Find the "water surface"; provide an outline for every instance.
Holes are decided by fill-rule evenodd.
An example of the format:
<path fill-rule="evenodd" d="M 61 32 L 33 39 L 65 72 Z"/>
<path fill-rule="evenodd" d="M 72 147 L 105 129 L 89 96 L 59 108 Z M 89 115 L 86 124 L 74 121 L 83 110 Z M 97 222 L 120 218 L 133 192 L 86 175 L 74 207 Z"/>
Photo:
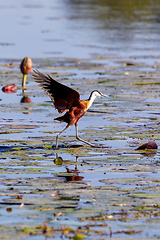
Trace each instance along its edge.
<path fill-rule="evenodd" d="M 160 66 L 159 25 L 159 17 L 160 3 L 151 1 L 85 1 L 13 1 L 9 0 L 0 4 L 1 33 L 0 48 L 1 55 L 0 64 L 0 86 L 15 83 L 18 87 L 17 93 L 12 94 L 0 93 L 0 233 L 3 239 L 42 239 L 46 238 L 67 239 L 75 239 L 78 234 L 87 239 L 104 239 L 108 238 L 131 239 L 159 239 L 160 188 L 159 183 L 160 172 L 159 163 L 160 150 L 152 150 L 136 151 L 135 149 L 142 144 L 151 140 L 160 145 L 159 122 L 159 70 Z M 56 136 L 66 125 L 53 120 L 58 114 L 47 95 L 33 81 L 31 74 L 27 77 L 26 93 L 32 100 L 32 104 L 20 104 L 23 95 L 21 87 L 22 75 L 19 69 L 20 62 L 24 56 L 32 57 L 34 66 L 44 73 L 79 91 L 82 99 L 87 99 L 91 91 L 96 89 L 108 95 L 107 99 L 101 98 L 96 100 L 91 108 L 79 122 L 79 135 L 93 144 L 100 144 L 105 148 L 91 148 L 84 144 L 80 147 L 75 138 L 75 129 L 71 126 L 60 138 L 58 151 L 54 149 Z"/>

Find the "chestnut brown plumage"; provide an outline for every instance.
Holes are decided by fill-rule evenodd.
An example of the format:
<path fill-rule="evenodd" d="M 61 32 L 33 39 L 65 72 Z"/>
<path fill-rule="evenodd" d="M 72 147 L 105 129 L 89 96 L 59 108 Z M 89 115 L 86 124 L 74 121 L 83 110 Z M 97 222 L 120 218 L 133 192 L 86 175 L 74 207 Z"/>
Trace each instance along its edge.
<path fill-rule="evenodd" d="M 35 82 L 39 83 L 39 86 L 42 87 L 52 100 L 55 107 L 58 111 L 60 113 L 61 113 L 65 111 L 67 112 L 62 116 L 55 118 L 55 120 L 57 120 L 61 122 L 66 122 L 67 126 L 57 135 L 56 140 L 56 149 L 58 146 L 58 139 L 61 134 L 69 127 L 73 125 L 75 125 L 76 131 L 76 137 L 78 140 L 90 145 L 91 146 L 95 147 L 95 146 L 88 142 L 82 139 L 78 136 L 78 130 L 77 125 L 80 118 L 85 114 L 87 110 L 92 104 L 94 100 L 98 95 L 98 97 L 102 96 L 107 97 L 107 96 L 96 90 L 92 91 L 88 100 L 80 100 L 80 96 L 78 92 L 71 88 L 60 83 L 53 79 L 48 75 L 47 76 L 43 74 L 36 69 L 35 71 L 34 69 L 33 79 L 34 77 Z"/>

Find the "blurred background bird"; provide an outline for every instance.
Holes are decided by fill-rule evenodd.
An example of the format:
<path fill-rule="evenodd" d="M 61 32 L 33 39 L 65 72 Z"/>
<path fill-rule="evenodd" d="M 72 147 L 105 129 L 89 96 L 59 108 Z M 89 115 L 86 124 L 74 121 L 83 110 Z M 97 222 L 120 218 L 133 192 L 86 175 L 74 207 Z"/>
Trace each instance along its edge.
<path fill-rule="evenodd" d="M 65 111 L 67 112 L 62 116 L 56 118 L 53 120 L 57 120 L 61 122 L 66 122 L 67 126 L 56 136 L 56 148 L 58 148 L 58 140 L 60 135 L 68 128 L 73 125 L 75 125 L 76 133 L 76 139 L 85 143 L 93 147 L 96 147 L 78 136 L 78 127 L 77 127 L 79 119 L 85 114 L 88 109 L 92 104 L 96 97 L 100 97 L 102 96 L 107 97 L 107 96 L 100 92 L 96 90 L 92 91 L 88 99 L 89 100 L 80 100 L 80 95 L 78 92 L 71 88 L 60 83 L 53 79 L 48 75 L 47 76 L 43 74 L 36 69 L 37 70 L 33 70 L 34 72 L 33 77 L 35 81 L 35 82 L 39 83 L 39 85 L 49 96 L 53 102 L 53 104 L 60 114 L 61 113 Z"/>

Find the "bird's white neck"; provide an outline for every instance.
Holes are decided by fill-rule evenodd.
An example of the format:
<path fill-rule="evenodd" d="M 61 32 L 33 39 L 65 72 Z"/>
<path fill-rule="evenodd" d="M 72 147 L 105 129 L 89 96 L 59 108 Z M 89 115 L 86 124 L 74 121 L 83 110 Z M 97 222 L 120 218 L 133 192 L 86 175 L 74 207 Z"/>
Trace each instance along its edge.
<path fill-rule="evenodd" d="M 90 95 L 89 99 L 86 101 L 87 105 L 87 109 L 89 109 L 93 103 L 96 97 L 100 95 L 97 94 L 97 91 L 93 91 Z"/>

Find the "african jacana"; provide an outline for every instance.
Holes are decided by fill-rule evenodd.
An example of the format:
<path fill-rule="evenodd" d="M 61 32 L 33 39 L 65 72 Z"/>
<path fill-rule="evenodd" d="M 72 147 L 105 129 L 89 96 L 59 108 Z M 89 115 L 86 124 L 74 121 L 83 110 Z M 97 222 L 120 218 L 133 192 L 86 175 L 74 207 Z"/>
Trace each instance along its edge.
<path fill-rule="evenodd" d="M 22 88 L 24 88 L 26 83 L 27 75 L 28 74 L 31 72 L 33 66 L 32 59 L 28 57 L 25 57 L 22 61 L 20 65 L 20 69 L 23 75 L 22 84 Z"/>
<path fill-rule="evenodd" d="M 78 136 L 78 130 L 77 125 L 80 118 L 85 114 L 88 109 L 92 104 L 96 97 L 98 97 L 102 96 L 107 97 L 107 96 L 96 90 L 92 91 L 90 95 L 88 100 L 80 100 L 80 95 L 78 92 L 71 88 L 60 83 L 53 79 L 48 75 L 47 76 L 43 74 L 36 69 L 37 70 L 33 70 L 35 74 L 33 74 L 33 79 L 34 77 L 35 82 L 39 83 L 39 86 L 43 88 L 43 89 L 49 96 L 53 102 L 54 105 L 60 114 L 61 113 L 66 110 L 66 113 L 62 116 L 56 118 L 53 120 L 57 120 L 61 122 L 66 122 L 67 126 L 57 135 L 56 140 L 56 149 L 58 146 L 58 139 L 61 134 L 68 128 L 73 125 L 75 125 L 76 131 L 76 136 L 77 140 L 81 141 L 93 147 L 95 147 L 95 146 L 88 142 L 82 139 Z"/>

